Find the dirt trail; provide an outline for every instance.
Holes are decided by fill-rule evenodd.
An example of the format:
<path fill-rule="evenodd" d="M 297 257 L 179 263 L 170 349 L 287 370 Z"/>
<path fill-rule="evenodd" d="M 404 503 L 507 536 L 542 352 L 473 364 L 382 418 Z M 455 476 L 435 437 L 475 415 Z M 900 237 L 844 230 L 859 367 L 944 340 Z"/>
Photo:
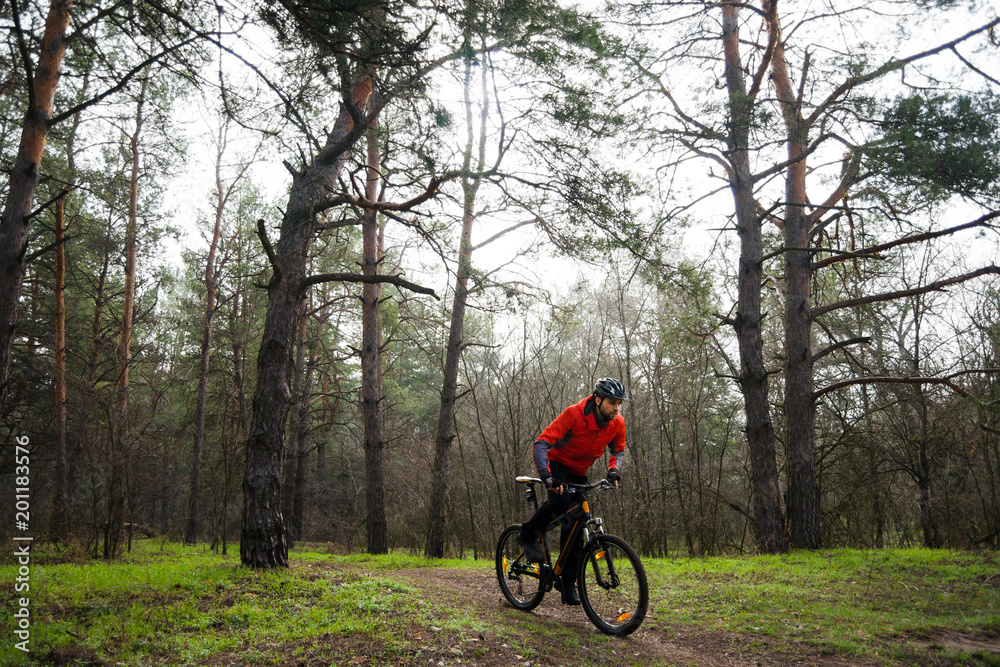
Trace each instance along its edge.
<path fill-rule="evenodd" d="M 606 637 L 593 626 L 581 608 L 562 605 L 557 592 L 547 595 L 540 606 L 530 613 L 513 609 L 503 599 L 492 571 L 421 568 L 387 573 L 380 573 L 420 589 L 430 598 L 443 599 L 489 620 L 489 625 L 527 627 L 516 648 L 501 640 L 484 636 L 441 638 L 458 642 L 465 656 L 462 644 L 475 649 L 458 664 L 455 651 L 422 664 L 501 666 L 591 665 L 600 666 L 639 665 L 696 665 L 700 667 L 774 667 L 786 665 L 818 665 L 824 667 L 880 664 L 852 661 L 824 653 L 822 649 L 805 643 L 778 643 L 768 638 L 744 637 L 734 634 L 668 628 L 651 612 L 640 629 L 625 639 Z"/>

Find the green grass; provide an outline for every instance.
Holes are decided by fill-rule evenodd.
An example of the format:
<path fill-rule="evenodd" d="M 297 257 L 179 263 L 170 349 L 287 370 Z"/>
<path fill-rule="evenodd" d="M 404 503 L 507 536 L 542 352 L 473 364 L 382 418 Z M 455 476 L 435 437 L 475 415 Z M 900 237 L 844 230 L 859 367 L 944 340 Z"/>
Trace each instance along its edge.
<path fill-rule="evenodd" d="M 394 571 L 438 567 L 491 574 L 491 561 L 428 559 L 402 553 L 381 556 L 328 554 L 323 547 L 305 545 L 291 552 L 292 568 L 258 573 L 239 566 L 237 554 L 224 557 L 204 549 L 143 541 L 130 557 L 111 563 L 96 561 L 62 562 L 39 552 L 31 570 L 31 657 L 26 656 L 7 638 L 0 647 L 0 665 L 44 661 L 49 653 L 126 665 L 207 663 L 268 664 L 290 660 L 350 662 L 344 656 L 369 656 L 376 645 L 383 656 L 423 656 L 429 636 L 495 638 L 493 648 L 469 642 L 462 651 L 485 654 L 502 643 L 526 658 L 546 646 L 604 642 L 613 649 L 618 641 L 540 622 L 535 615 L 472 607 L 474 602 L 445 590 L 431 597 L 393 577 Z M 997 554 L 923 550 L 829 550 L 774 556 L 644 560 L 651 584 L 651 613 L 644 628 L 674 636 L 686 633 L 737 633 L 747 645 L 767 645 L 770 650 L 795 650 L 798 645 L 818 646 L 849 659 L 854 656 L 890 664 L 912 664 L 914 655 L 943 630 L 985 637 L 1000 637 L 1000 558 Z M 931 650 L 946 664 L 1000 665 L 1000 655 L 981 650 L 954 651 L 943 645 Z M 0 565 L 0 592 L 12 600 L 16 566 Z M 0 637 L 12 638 L 10 613 L 0 618 Z"/>
<path fill-rule="evenodd" d="M 240 662 L 256 662 L 267 654 L 266 649 L 329 633 L 377 635 L 384 632 L 389 640 L 394 619 L 416 599 L 417 591 L 390 579 L 309 567 L 311 563 L 323 562 L 326 556 L 313 552 L 293 552 L 292 558 L 304 561 L 289 569 L 255 572 L 239 566 L 238 556 L 223 557 L 205 550 L 172 545 L 161 551 L 146 542 L 129 557 L 111 564 L 102 561 L 34 566 L 31 575 L 31 646 L 33 653 L 48 649 L 84 651 L 125 664 L 145 664 L 156 659 L 184 665 L 220 653 L 236 653 Z M 7 640 L 0 648 L 0 664 L 25 664 L 25 656 Z M 0 567 L 0 581 L 14 581 L 16 567 Z M 12 636 L 11 620 L 5 618 L 1 625 L 3 637 Z"/>
<path fill-rule="evenodd" d="M 363 566 L 374 571 L 390 571 L 410 569 L 443 567 L 469 569 L 481 569 L 485 561 L 481 559 L 477 561 L 470 558 L 462 559 L 430 559 L 409 553 L 398 552 L 382 555 L 359 554 L 353 555 L 330 555 L 314 552 L 295 555 L 297 559 L 309 559 L 316 557 L 328 562 Z"/>
<path fill-rule="evenodd" d="M 1000 557 L 994 553 L 979 554 L 937 550 L 910 549 L 873 551 L 837 550 L 792 553 L 788 555 L 646 561 L 656 617 L 662 620 L 665 628 L 688 626 L 825 645 L 844 653 L 880 655 L 874 648 L 887 643 L 890 655 L 899 648 L 888 639 L 932 634 L 942 629 L 993 636 L 1000 634 Z"/>

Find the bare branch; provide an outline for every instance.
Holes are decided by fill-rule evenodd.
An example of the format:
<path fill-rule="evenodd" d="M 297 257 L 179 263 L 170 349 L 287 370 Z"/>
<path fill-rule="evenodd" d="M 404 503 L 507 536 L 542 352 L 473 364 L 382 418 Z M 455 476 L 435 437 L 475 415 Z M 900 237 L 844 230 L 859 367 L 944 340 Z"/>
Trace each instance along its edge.
<path fill-rule="evenodd" d="M 648 78 L 659 88 L 660 92 L 670 103 L 673 107 L 676 114 L 684 121 L 696 127 L 708 137 L 712 137 L 718 139 L 724 139 L 723 135 L 685 113 L 659 76 L 644 66 L 635 58 L 631 58 L 633 64 Z"/>
<path fill-rule="evenodd" d="M 888 301 L 928 293 L 934 291 L 941 291 L 952 285 L 959 284 L 984 275 L 1000 275 L 1000 268 L 995 265 L 990 265 L 969 273 L 938 281 L 916 288 L 866 296 L 853 299 L 848 299 L 817 307 L 812 310 L 813 319 L 832 311 L 855 306 Z"/>
<path fill-rule="evenodd" d="M 852 186 L 854 182 L 861 164 L 861 151 L 855 151 L 854 153 L 847 156 L 844 161 L 846 163 L 837 187 L 828 197 L 809 217 L 809 225 L 812 226 L 816 224 L 822 214 L 828 210 L 834 207 L 836 203 L 845 197 L 848 189 Z M 810 230 L 811 235 L 814 230 Z"/>
<path fill-rule="evenodd" d="M 351 226 L 357 226 L 363 223 L 359 218 L 352 217 L 350 218 L 344 218 L 338 221 L 319 224 L 315 226 L 316 231 L 328 231 L 328 230 Z"/>
<path fill-rule="evenodd" d="M 871 337 L 858 337 L 839 342 L 826 348 L 820 352 L 816 353 L 812 358 L 813 363 L 814 363 L 833 352 L 848 346 L 858 344 L 866 344 L 871 341 Z"/>
<path fill-rule="evenodd" d="M 423 193 L 405 202 L 397 203 L 370 200 L 363 196 L 359 195 L 340 194 L 329 198 L 316 204 L 315 211 L 321 212 L 334 207 L 347 204 L 368 210 L 373 210 L 379 212 L 395 212 L 408 211 L 438 195 L 442 184 L 459 176 L 461 172 L 449 172 L 444 175 L 432 178 Z"/>
<path fill-rule="evenodd" d="M 521 227 L 533 224 L 539 222 L 539 218 L 535 218 L 522 221 L 511 226 L 495 234 L 489 238 L 471 248 L 472 252 L 486 246 L 507 234 Z"/>
<path fill-rule="evenodd" d="M 280 280 L 282 274 L 282 270 L 278 259 L 267 235 L 265 227 L 264 219 L 258 219 L 257 224 L 256 231 L 274 272 L 273 280 Z"/>
<path fill-rule="evenodd" d="M 777 46 L 778 31 L 772 30 L 768 30 L 768 43 L 759 66 L 753 77 L 750 90 L 748 96 L 751 100 L 755 99 L 761 88 L 767 71 L 770 67 L 774 52 Z M 772 2 L 767 5 L 767 14 L 764 20 L 777 22 L 777 2 Z"/>
<path fill-rule="evenodd" d="M 870 258 L 881 259 L 881 257 L 874 255 L 870 255 L 856 252 L 842 251 L 834 248 L 816 247 L 806 247 L 784 246 L 764 256 L 761 261 L 766 261 L 790 251 L 796 251 L 814 253 L 833 253 L 839 258 Z"/>
<path fill-rule="evenodd" d="M 801 153 L 780 163 L 773 165 L 767 169 L 757 174 L 753 175 L 752 180 L 755 184 L 793 165 L 801 162 L 806 159 L 816 151 L 823 142 L 832 137 L 837 137 L 832 133 L 824 133 L 811 142 Z"/>
<path fill-rule="evenodd" d="M 303 279 L 300 284 L 300 289 L 304 290 L 310 286 L 326 282 L 345 282 L 374 284 L 379 283 L 392 284 L 411 291 L 432 296 L 439 301 L 440 299 L 433 289 L 421 286 L 406 280 L 397 275 L 367 275 L 355 273 L 340 273 L 316 274 Z"/>
<path fill-rule="evenodd" d="M 954 50 L 957 45 L 962 43 L 981 33 L 988 32 L 1000 25 L 1000 16 L 986 24 L 978 27 L 955 39 L 931 49 L 900 59 L 893 59 L 865 74 L 851 77 L 843 82 L 821 103 L 816 106 L 812 114 L 805 120 L 804 127 L 811 127 L 827 110 L 831 106 L 842 98 L 845 94 L 862 85 L 870 82 L 890 72 L 903 69 L 906 65 L 948 50 Z"/>
<path fill-rule="evenodd" d="M 899 376 L 871 376 L 855 378 L 835 383 L 814 392 L 814 398 L 818 398 L 828 393 L 850 386 L 865 384 L 934 384 L 945 385 L 963 397 L 969 397 L 968 392 L 954 384 L 953 380 L 962 375 L 977 373 L 1000 373 L 1000 368 L 987 368 L 985 369 L 971 369 L 962 371 L 943 377 Z"/>
<path fill-rule="evenodd" d="M 840 256 L 827 258 L 814 263 L 813 270 L 821 269 L 844 260 L 851 255 L 866 256 L 877 254 L 892 248 L 933 239 L 978 227 L 992 227 L 989 222 L 1000 217 L 1000 211 L 993 211 L 973 221 L 939 231 L 910 235 L 882 244 L 859 250 L 854 253 L 845 253 L 848 257 Z"/>
<path fill-rule="evenodd" d="M 28 221 L 44 212 L 49 207 L 65 197 L 76 187 L 66 185 L 59 193 L 43 204 L 38 207 L 25 218 L 25 221 Z"/>
<path fill-rule="evenodd" d="M 957 58 L 963 62 L 966 66 L 984 78 L 996 85 L 1000 85 L 1000 81 L 995 78 L 990 76 L 974 65 L 968 60 L 960 54 L 956 47 L 952 45 L 951 50 Z"/>

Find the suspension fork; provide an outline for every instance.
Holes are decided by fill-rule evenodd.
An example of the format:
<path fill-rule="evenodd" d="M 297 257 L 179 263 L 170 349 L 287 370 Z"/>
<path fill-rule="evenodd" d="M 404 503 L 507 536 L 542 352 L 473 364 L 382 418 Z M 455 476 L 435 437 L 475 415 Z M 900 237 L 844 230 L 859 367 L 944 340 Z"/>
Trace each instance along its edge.
<path fill-rule="evenodd" d="M 607 548 L 599 550 L 595 549 L 588 551 L 598 585 L 607 590 L 615 588 L 619 585 L 620 581 L 615 569 L 615 567 L 611 553 Z M 593 538 L 588 539 L 587 547 L 591 539 L 596 543 L 596 536 L 604 533 L 602 519 L 597 518 L 588 520 L 588 525 L 593 524 L 595 529 Z M 606 563 L 603 569 L 599 563 L 602 559 Z M 586 564 L 581 563 L 581 568 Z"/>

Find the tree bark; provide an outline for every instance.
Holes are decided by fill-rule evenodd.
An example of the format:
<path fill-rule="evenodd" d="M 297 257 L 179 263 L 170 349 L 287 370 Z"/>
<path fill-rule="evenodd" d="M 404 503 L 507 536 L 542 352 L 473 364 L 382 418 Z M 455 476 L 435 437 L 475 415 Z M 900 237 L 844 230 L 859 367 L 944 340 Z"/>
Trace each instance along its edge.
<path fill-rule="evenodd" d="M 66 267 L 66 232 L 65 209 L 69 195 L 76 182 L 75 153 L 75 140 L 80 122 L 80 114 L 75 114 L 70 132 L 66 140 L 66 149 L 68 182 L 63 195 L 56 204 L 54 239 L 56 246 L 56 258 L 54 296 L 54 356 L 53 379 L 55 399 L 56 457 L 51 530 L 55 542 L 63 542 L 66 537 L 66 513 L 69 495 L 70 479 L 67 451 L 67 430 L 66 353 L 65 334 L 66 330 L 65 295 Z M 84 74 L 83 90 L 88 88 L 89 76 Z"/>
<path fill-rule="evenodd" d="M 295 539 L 302 539 L 303 532 L 308 454 L 309 418 L 310 405 L 312 400 L 312 389 L 313 375 L 317 360 L 315 354 L 311 352 L 307 363 L 299 400 L 296 435 L 296 451 L 294 481 L 294 491 L 292 507 L 292 533 Z"/>
<path fill-rule="evenodd" d="M 24 65 L 29 83 L 29 100 L 16 159 L 10 175 L 7 198 L 0 221 L 0 418 L 6 417 L 10 410 L 8 403 L 9 373 L 25 267 L 24 260 L 33 203 L 40 177 L 41 162 L 45 143 L 49 132 L 56 88 L 67 44 L 66 36 L 73 0 L 53 0 L 50 4 L 40 48 L 38 64 L 34 71 L 26 53 Z"/>
<path fill-rule="evenodd" d="M 459 366 L 463 348 L 463 330 L 472 260 L 472 230 L 476 218 L 475 205 L 481 178 L 471 172 L 474 144 L 473 117 L 471 95 L 472 71 L 472 58 L 465 60 L 465 94 L 467 142 L 464 158 L 462 183 L 463 193 L 463 213 L 452 312 L 443 375 L 442 390 L 431 483 L 432 491 L 429 507 L 428 530 L 424 555 L 435 558 L 443 558 L 446 538 L 446 501 L 449 484 L 452 478 L 451 451 L 456 436 L 455 421 Z M 485 136 L 488 113 L 486 80 L 487 75 L 485 66 L 482 71 L 484 80 L 478 156 L 477 174 L 482 172 L 485 160 Z"/>
<path fill-rule="evenodd" d="M 344 107 L 323 148 L 303 171 L 295 174 L 274 252 L 275 269 L 268 287 L 268 301 L 257 364 L 258 382 L 253 401 L 250 433 L 247 444 L 247 467 L 243 482 L 244 500 L 241 533 L 241 563 L 254 568 L 288 567 L 284 522 L 281 509 L 281 485 L 284 433 L 292 398 L 290 381 L 296 321 L 300 303 L 303 298 L 309 247 L 315 233 L 316 221 L 315 203 L 323 201 L 337 188 L 337 181 L 353 145 L 364 132 L 364 128 L 355 128 L 351 114 Z M 371 94 L 371 80 L 366 78 L 353 87 L 354 104 L 361 109 L 365 108 Z"/>
<path fill-rule="evenodd" d="M 752 99 L 747 93 L 745 77 L 739 51 L 738 5 L 725 5 L 723 9 L 723 41 L 730 112 L 728 141 L 730 152 L 730 188 L 734 198 L 740 245 L 737 312 L 735 324 L 741 364 L 739 383 L 744 398 L 747 440 L 750 453 L 756 548 L 763 553 L 781 553 L 787 551 L 788 545 L 781 509 L 781 498 L 775 454 L 773 425 L 769 415 L 767 376 L 763 358 L 762 318 L 760 289 L 763 277 L 763 247 L 761 221 L 757 216 L 753 193 L 753 183 L 748 156 L 749 134 L 753 109 Z"/>
<path fill-rule="evenodd" d="M 815 471 L 815 400 L 813 388 L 813 356 L 811 350 L 811 292 L 812 266 L 808 248 L 810 240 L 810 218 L 805 209 L 808 200 L 806 192 L 807 160 L 803 154 L 808 144 L 808 127 L 804 121 L 786 60 L 780 22 L 777 13 L 777 0 L 768 0 L 764 5 L 770 41 L 775 44 L 771 65 L 771 77 L 783 114 L 786 130 L 787 155 L 789 166 L 785 175 L 786 193 L 784 224 L 785 348 L 784 370 L 786 435 L 785 445 L 787 488 L 787 508 L 791 547 L 817 549 L 820 545 L 819 510 Z"/>
<path fill-rule="evenodd" d="M 290 422 L 290 432 L 287 438 L 287 449 L 289 454 L 284 471 L 284 490 L 282 498 L 282 512 L 288 519 L 286 527 L 286 537 L 290 548 L 300 536 L 295 528 L 296 520 L 294 509 L 294 498 L 299 492 L 297 475 L 299 454 L 298 443 L 302 413 L 303 389 L 303 379 L 305 371 L 306 334 L 307 326 L 307 299 L 303 299 L 300 305 L 297 328 L 294 374 L 292 381 L 293 411 Z"/>
<path fill-rule="evenodd" d="M 52 539 L 57 542 L 64 542 L 66 535 L 67 476 L 67 424 L 65 342 L 66 325 L 65 302 L 65 282 L 66 268 L 65 245 L 65 205 L 69 192 L 68 188 L 56 204 L 54 226 L 54 239 L 56 243 L 56 257 L 54 295 L 54 350 L 53 375 L 56 442 L 55 473 L 51 525 Z"/>
<path fill-rule="evenodd" d="M 138 184 L 141 172 L 140 137 L 143 129 L 145 96 L 148 80 L 144 77 L 136 106 L 135 128 L 130 140 L 131 166 L 126 236 L 125 241 L 125 266 L 122 314 L 117 352 L 118 372 L 114 398 L 112 436 L 109 443 L 109 458 L 110 476 L 107 487 L 108 501 L 107 520 L 104 533 L 104 558 L 111 558 L 117 553 L 128 510 L 128 398 L 137 268 Z"/>
<path fill-rule="evenodd" d="M 221 522 L 219 533 L 222 544 L 222 554 L 226 555 L 228 551 L 229 531 L 229 509 L 235 472 L 235 461 L 238 444 L 246 439 L 249 420 L 244 388 L 245 342 L 248 319 L 247 295 L 243 292 L 249 287 L 244 276 L 243 284 L 238 285 L 234 292 L 232 307 L 230 311 L 229 324 L 232 337 L 232 361 L 233 365 L 232 386 L 229 398 L 229 423 L 226 440 L 223 444 L 223 494 Z M 239 238 L 235 251 L 235 264 L 243 267 L 244 240 Z"/>
<path fill-rule="evenodd" d="M 221 236 L 222 222 L 227 200 L 227 191 L 223 187 L 221 172 L 225 143 L 224 130 L 220 132 L 215 169 L 216 205 L 213 232 L 205 267 L 204 277 L 205 291 L 205 309 L 202 322 L 202 332 L 193 441 L 188 516 L 185 538 L 186 543 L 193 544 L 197 542 L 200 518 L 201 473 L 205 436 L 205 428 L 214 318 L 217 300 L 217 278 L 215 265 L 217 252 Z"/>
<path fill-rule="evenodd" d="M 327 470 L 326 461 L 326 447 L 325 440 L 327 436 L 324 432 L 319 439 L 316 446 L 317 453 L 316 458 L 315 483 L 319 496 L 320 502 L 325 505 L 326 497 Z M 336 409 L 331 409 L 329 397 L 331 389 L 330 373 L 322 373 L 320 383 L 322 407 L 320 423 L 328 426 L 332 425 L 336 416 Z"/>
<path fill-rule="evenodd" d="M 385 509 L 384 468 L 385 458 L 382 359 L 382 340 L 379 307 L 381 296 L 381 284 L 373 282 L 363 284 L 361 369 L 362 373 L 362 402 L 366 472 L 367 548 L 369 553 L 379 554 L 388 552 L 387 523 Z M 362 219 L 363 249 L 362 271 L 365 276 L 378 275 L 381 256 L 379 241 L 378 216 L 376 210 L 367 210 Z M 366 197 L 371 201 L 376 201 L 380 171 L 380 157 L 374 127 L 368 132 L 368 169 L 366 185 Z"/>

